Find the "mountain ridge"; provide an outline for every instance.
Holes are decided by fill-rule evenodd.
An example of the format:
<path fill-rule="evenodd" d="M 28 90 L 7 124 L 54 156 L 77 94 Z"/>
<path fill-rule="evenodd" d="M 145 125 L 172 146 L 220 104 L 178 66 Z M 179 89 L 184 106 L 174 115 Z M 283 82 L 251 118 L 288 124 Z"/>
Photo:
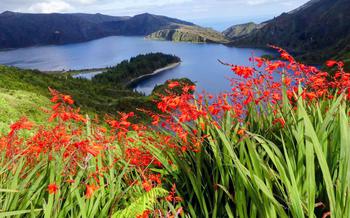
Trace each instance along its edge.
<path fill-rule="evenodd" d="M 124 16 L 112 16 L 100 14 L 73 13 L 69 14 L 56 13 L 44 14 L 21 13 L 17 12 L 6 11 L 0 14 L 0 49 L 17 48 L 41 45 L 74 43 L 87 41 L 109 36 L 118 35 L 122 35 L 145 36 L 157 31 L 173 25 L 178 25 L 195 26 L 195 24 L 178 19 L 146 13 L 136 15 L 132 17 Z"/>
<path fill-rule="evenodd" d="M 300 59 L 309 63 L 319 63 L 336 56 L 342 49 L 350 50 L 350 12 L 350 1 L 346 0 L 312 0 L 300 7 L 288 13 L 282 13 L 280 16 L 265 22 L 265 26 L 260 29 L 252 32 L 245 36 L 234 40 L 230 44 L 231 46 L 246 47 L 253 47 L 266 48 L 268 44 L 276 45 L 285 48 Z"/>

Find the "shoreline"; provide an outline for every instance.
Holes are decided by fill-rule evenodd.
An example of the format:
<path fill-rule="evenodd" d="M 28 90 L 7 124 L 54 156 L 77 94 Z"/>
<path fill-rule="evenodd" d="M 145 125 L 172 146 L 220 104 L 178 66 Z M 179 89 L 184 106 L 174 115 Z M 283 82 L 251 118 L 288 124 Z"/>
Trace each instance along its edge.
<path fill-rule="evenodd" d="M 41 71 L 42 73 L 47 74 L 68 74 L 72 75 L 81 74 L 85 74 L 97 72 L 104 71 L 108 69 L 107 67 L 103 68 L 93 68 L 73 70 L 66 70 L 50 71 Z"/>
<path fill-rule="evenodd" d="M 97 68 L 72 70 L 68 70 L 52 71 L 39 71 L 45 74 L 51 75 L 58 74 L 64 75 L 65 74 L 74 75 L 85 74 L 89 74 L 99 72 L 103 72 L 107 70 L 109 68 L 107 67 L 103 68 Z M 179 65 L 181 64 L 181 60 L 180 62 L 170 64 L 162 68 L 158 69 L 153 72 L 149 74 L 142 75 L 138 77 L 133 79 L 127 83 L 127 86 L 130 86 L 130 84 L 137 82 L 145 78 L 153 76 L 168 70 L 175 68 Z"/>
<path fill-rule="evenodd" d="M 159 74 L 169 70 L 173 69 L 177 67 L 181 64 L 181 60 L 180 62 L 170 64 L 162 68 L 160 68 L 156 70 L 149 74 L 142 75 L 127 82 L 125 86 L 127 87 L 131 87 L 143 80 Z M 98 73 L 102 73 L 109 68 L 94 68 L 90 69 L 73 70 L 65 71 L 40 71 L 45 74 L 52 75 L 58 74 L 63 75 L 68 74 L 72 76 L 76 75 L 80 75 Z M 92 79 L 87 79 L 90 80 Z"/>
<path fill-rule="evenodd" d="M 181 63 L 181 61 L 176 63 L 170 64 L 162 68 L 160 68 L 156 70 L 152 73 L 143 75 L 133 79 L 126 84 L 126 87 L 131 87 L 137 83 L 145 79 L 164 72 L 175 68 L 179 66 Z"/>

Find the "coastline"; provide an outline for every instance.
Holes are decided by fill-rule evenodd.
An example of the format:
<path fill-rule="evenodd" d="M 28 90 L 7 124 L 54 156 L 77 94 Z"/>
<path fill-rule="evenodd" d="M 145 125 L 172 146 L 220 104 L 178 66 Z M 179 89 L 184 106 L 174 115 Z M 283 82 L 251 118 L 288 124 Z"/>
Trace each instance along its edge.
<path fill-rule="evenodd" d="M 177 62 L 177 63 L 170 64 L 162 68 L 156 70 L 152 73 L 143 75 L 133 79 L 127 83 L 126 87 L 131 87 L 135 84 L 145 79 L 153 76 L 164 72 L 177 67 L 181 64 L 181 62 Z"/>

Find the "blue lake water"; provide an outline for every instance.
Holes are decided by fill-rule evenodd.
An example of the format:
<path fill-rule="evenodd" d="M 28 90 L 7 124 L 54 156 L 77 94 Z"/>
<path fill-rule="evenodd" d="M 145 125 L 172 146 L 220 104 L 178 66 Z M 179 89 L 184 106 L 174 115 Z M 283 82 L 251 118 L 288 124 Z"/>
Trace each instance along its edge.
<path fill-rule="evenodd" d="M 130 37 L 114 36 L 82 43 L 56 46 L 55 45 L 24 48 L 0 52 L 0 64 L 15 66 L 22 68 L 37 69 L 45 71 L 77 69 L 102 68 L 115 65 L 124 60 L 137 55 L 153 52 L 161 52 L 178 56 L 182 59 L 181 65 L 176 68 L 167 71 L 140 82 L 136 87 L 137 90 L 148 94 L 153 90 L 155 85 L 164 83 L 167 79 L 186 77 L 196 82 L 199 92 L 204 90 L 211 93 L 218 93 L 226 91 L 230 88 L 228 78 L 234 76 L 229 67 L 220 64 L 217 59 L 223 60 L 225 62 L 242 65 L 249 65 L 249 57 L 270 54 L 270 52 L 258 49 L 237 48 L 216 44 L 197 44 L 180 42 L 158 41 L 147 40 L 142 37 Z"/>

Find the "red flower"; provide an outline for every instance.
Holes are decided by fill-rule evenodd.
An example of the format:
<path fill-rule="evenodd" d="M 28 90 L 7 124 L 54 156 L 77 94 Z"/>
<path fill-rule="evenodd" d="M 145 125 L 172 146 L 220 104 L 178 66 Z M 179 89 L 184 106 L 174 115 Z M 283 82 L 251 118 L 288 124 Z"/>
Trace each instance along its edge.
<path fill-rule="evenodd" d="M 328 60 L 326 63 L 326 64 L 328 67 L 332 67 L 336 65 L 337 63 L 337 61 L 332 60 Z"/>
<path fill-rule="evenodd" d="M 18 130 L 25 129 L 29 130 L 33 127 L 33 123 L 32 123 L 25 117 L 21 118 L 21 119 L 10 126 L 11 132 L 10 130 L 9 136 L 11 136 L 15 134 Z"/>
<path fill-rule="evenodd" d="M 148 192 L 153 188 L 151 183 L 148 181 L 144 181 L 142 184 L 142 186 L 146 192 Z"/>
<path fill-rule="evenodd" d="M 282 58 L 290 62 L 291 63 L 295 62 L 294 58 L 289 54 L 287 52 L 283 51 L 281 53 L 281 58 Z"/>
<path fill-rule="evenodd" d="M 180 85 L 181 84 L 177 81 L 172 81 L 174 82 L 170 82 L 168 85 L 169 88 L 172 89 Z"/>
<path fill-rule="evenodd" d="M 273 125 L 277 125 L 275 124 L 279 123 L 283 129 L 285 126 L 285 122 L 283 118 L 278 118 L 273 121 Z"/>
<path fill-rule="evenodd" d="M 49 194 L 53 194 L 58 193 L 56 192 L 60 189 L 59 188 L 56 184 L 52 183 L 53 184 L 49 184 L 47 188 L 47 189 L 49 193 Z"/>
<path fill-rule="evenodd" d="M 239 76 L 241 76 L 247 79 L 248 78 L 252 76 L 254 72 L 254 69 L 250 67 L 239 66 L 235 66 L 232 68 L 232 72 L 233 71 Z"/>
<path fill-rule="evenodd" d="M 74 104 L 74 101 L 71 96 L 67 95 L 63 95 L 63 97 L 62 97 L 64 102 L 66 102 L 66 103 L 71 105 Z"/>
<path fill-rule="evenodd" d="M 287 77 L 283 79 L 283 81 L 286 86 L 290 86 L 291 82 L 292 84 L 292 79 L 288 77 Z"/>

